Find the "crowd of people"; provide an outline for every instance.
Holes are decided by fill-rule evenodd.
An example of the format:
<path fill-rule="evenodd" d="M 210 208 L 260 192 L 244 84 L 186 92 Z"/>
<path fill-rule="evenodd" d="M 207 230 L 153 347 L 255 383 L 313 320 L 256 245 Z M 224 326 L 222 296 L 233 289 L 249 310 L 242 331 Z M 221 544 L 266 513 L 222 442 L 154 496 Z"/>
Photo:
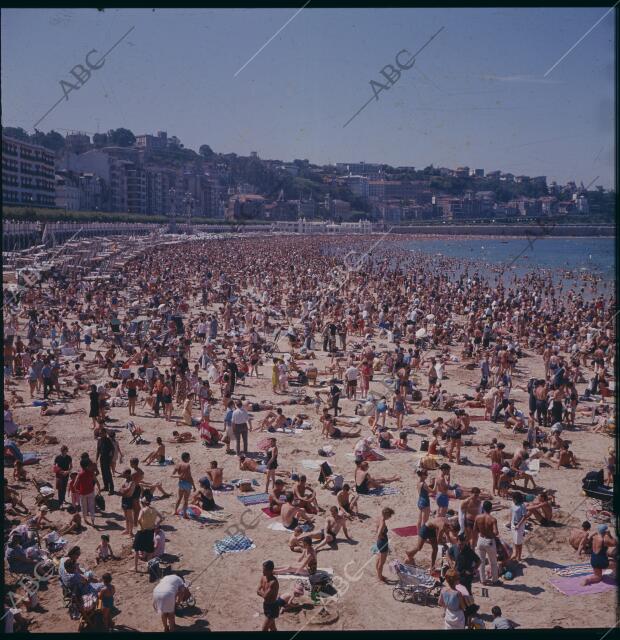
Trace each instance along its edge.
<path fill-rule="evenodd" d="M 473 582 L 497 589 L 524 567 L 524 538 L 553 523 L 558 512 L 553 488 L 545 487 L 546 469 L 583 471 L 566 476 L 574 483 L 590 470 L 565 434 L 580 425 L 602 441 L 615 430 L 614 375 L 615 357 L 614 300 L 596 292 L 596 281 L 580 288 L 556 283 L 546 274 L 484 276 L 455 262 L 438 265 L 389 241 L 372 251 L 356 270 L 345 269 L 343 239 L 282 236 L 160 244 L 107 279 L 86 279 L 58 272 L 4 305 L 5 462 L 5 528 L 10 535 L 5 558 L 11 573 L 32 575 L 37 562 L 58 560 L 62 587 L 82 598 L 92 593 L 105 630 L 114 628 L 113 568 L 96 577 L 97 567 L 125 561 L 112 552 L 108 527 L 97 511 L 117 512 L 125 522 L 122 534 L 132 541 L 133 571 L 149 573 L 166 552 L 162 522 L 218 510 L 229 457 L 243 474 L 260 474 L 271 512 L 291 534 L 287 545 L 296 561 L 279 568 L 271 558 L 258 565 L 265 631 L 274 631 L 281 610 L 294 610 L 304 589 L 280 596 L 278 576 L 286 573 L 309 579 L 315 605 L 319 554 L 371 532 L 376 580 L 389 584 L 390 522 L 395 516 L 417 522 L 415 542 L 400 554 L 399 562 L 414 567 L 429 547 L 428 571 L 438 579 L 446 629 L 483 625 L 474 602 Z M 566 542 L 578 555 L 589 554 L 592 570 L 584 585 L 604 581 L 608 566 L 615 566 L 616 541 L 608 525 L 587 523 Z M 340 475 L 324 463 L 317 484 L 298 471 L 301 460 L 281 448 L 281 435 L 307 432 L 320 443 L 326 462 L 333 451 L 352 453 L 350 467 Z M 175 572 L 160 578 L 152 597 L 166 632 L 175 629 L 175 608 L 191 596 L 187 583 Z M 76 541 L 98 535 L 95 572 L 79 565 L 80 546 L 52 552 L 40 535 L 44 530 Z M 376 494 L 391 505 L 389 488 L 414 487 L 418 501 L 370 509 L 362 497 Z M 380 472 L 382 459 L 394 450 L 415 463 L 408 474 Z M 4 606 L 12 626 L 27 626 L 27 616 L 9 590 Z M 612 492 L 616 461 L 614 449 L 605 444 L 603 491 Z M 481 463 L 475 486 L 464 486 L 457 476 L 475 454 Z M 57 449 L 52 469 L 30 466 L 35 450 Z M 46 430 L 21 424 L 31 406 L 39 408 Z M 30 475 L 37 475 L 37 504 L 28 504 L 23 492 Z M 53 427 L 68 416 L 80 426 L 73 439 Z M 498 605 L 487 613 L 493 629 L 510 626 Z M 148 432 L 157 442 L 145 457 L 135 455 L 137 445 Z M 57 514 L 70 516 L 66 525 L 49 521 L 51 497 Z M 185 447 L 176 462 L 167 455 L 169 445 Z M 163 482 L 148 469 L 171 466 Z M 479 439 L 484 424 L 494 436 L 489 442 Z"/>

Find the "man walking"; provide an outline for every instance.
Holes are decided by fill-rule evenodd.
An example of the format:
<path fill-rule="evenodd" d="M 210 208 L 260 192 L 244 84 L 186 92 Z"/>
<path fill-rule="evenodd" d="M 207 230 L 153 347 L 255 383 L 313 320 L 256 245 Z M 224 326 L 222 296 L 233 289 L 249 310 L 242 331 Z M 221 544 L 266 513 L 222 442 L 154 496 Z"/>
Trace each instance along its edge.
<path fill-rule="evenodd" d="M 236 408 L 233 412 L 232 417 L 232 423 L 233 431 L 236 441 L 236 452 L 238 456 L 240 453 L 240 448 L 241 440 L 243 437 L 243 453 L 247 455 L 248 449 L 248 424 L 251 428 L 251 419 L 249 415 L 243 407 L 243 403 L 239 400 L 235 404 Z"/>
<path fill-rule="evenodd" d="M 109 495 L 114 495 L 114 490 L 113 477 L 111 467 L 115 448 L 107 430 L 103 429 L 97 445 L 96 461 L 100 464 L 103 483 L 103 490 L 108 491 Z"/>
<path fill-rule="evenodd" d="M 496 584 L 499 578 L 499 574 L 495 538 L 499 536 L 497 521 L 491 514 L 492 506 L 491 501 L 486 500 L 482 506 L 482 513 L 475 518 L 473 533 L 473 540 L 477 552 L 480 558 L 480 563 L 479 570 L 481 584 L 488 584 L 486 577 L 486 560 L 488 559 L 491 568 L 492 584 Z"/>

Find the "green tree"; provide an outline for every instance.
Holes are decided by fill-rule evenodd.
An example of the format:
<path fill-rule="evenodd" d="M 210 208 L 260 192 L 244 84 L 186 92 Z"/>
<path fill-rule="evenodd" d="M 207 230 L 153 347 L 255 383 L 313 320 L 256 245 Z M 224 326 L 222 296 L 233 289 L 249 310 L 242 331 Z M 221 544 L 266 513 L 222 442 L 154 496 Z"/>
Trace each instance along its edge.
<path fill-rule="evenodd" d="M 114 146 L 126 147 L 130 147 L 134 145 L 136 140 L 135 136 L 132 131 L 122 127 L 108 131 L 108 135 L 109 143 Z"/>
<path fill-rule="evenodd" d="M 8 137 L 26 142 L 30 142 L 30 136 L 23 128 L 19 127 L 2 127 L 2 135 Z"/>
<path fill-rule="evenodd" d="M 199 149 L 199 153 L 203 158 L 207 159 L 211 159 L 215 154 L 209 145 L 205 144 L 202 144 Z"/>

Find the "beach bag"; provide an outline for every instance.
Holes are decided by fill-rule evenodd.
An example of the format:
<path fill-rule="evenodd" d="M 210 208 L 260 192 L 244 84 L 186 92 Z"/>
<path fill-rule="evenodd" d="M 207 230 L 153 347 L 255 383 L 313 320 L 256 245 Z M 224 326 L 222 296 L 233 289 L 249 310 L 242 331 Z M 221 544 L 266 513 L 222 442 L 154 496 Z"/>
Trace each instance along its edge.
<path fill-rule="evenodd" d="M 150 583 L 158 581 L 162 578 L 162 571 L 160 563 L 160 559 L 156 557 L 148 561 L 147 566 L 148 573 Z"/>
<path fill-rule="evenodd" d="M 98 493 L 95 497 L 95 506 L 97 510 L 101 511 L 105 511 L 105 500 L 102 494 Z"/>
<path fill-rule="evenodd" d="M 422 452 L 427 452 L 429 448 L 429 440 L 423 440 L 421 441 L 420 450 Z"/>

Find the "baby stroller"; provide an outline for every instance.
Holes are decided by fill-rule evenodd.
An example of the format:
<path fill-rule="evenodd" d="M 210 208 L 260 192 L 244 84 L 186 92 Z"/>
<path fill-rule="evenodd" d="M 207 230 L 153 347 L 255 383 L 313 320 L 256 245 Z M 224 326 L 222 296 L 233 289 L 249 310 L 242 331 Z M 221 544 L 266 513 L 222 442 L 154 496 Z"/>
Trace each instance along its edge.
<path fill-rule="evenodd" d="M 399 584 L 393 590 L 393 595 L 394 599 L 400 602 L 410 601 L 416 604 L 427 605 L 438 599 L 442 581 L 436 578 L 426 571 L 420 568 L 410 565 L 406 565 L 402 563 L 394 563 L 393 568 L 398 578 Z"/>
<path fill-rule="evenodd" d="M 610 520 L 611 516 L 614 512 L 613 495 L 613 489 L 604 484 L 604 473 L 602 469 L 601 470 L 588 472 L 582 480 L 582 484 L 583 494 L 589 498 L 598 502 L 600 506 L 589 510 L 595 514 L 598 514 L 604 517 L 604 521 Z"/>

